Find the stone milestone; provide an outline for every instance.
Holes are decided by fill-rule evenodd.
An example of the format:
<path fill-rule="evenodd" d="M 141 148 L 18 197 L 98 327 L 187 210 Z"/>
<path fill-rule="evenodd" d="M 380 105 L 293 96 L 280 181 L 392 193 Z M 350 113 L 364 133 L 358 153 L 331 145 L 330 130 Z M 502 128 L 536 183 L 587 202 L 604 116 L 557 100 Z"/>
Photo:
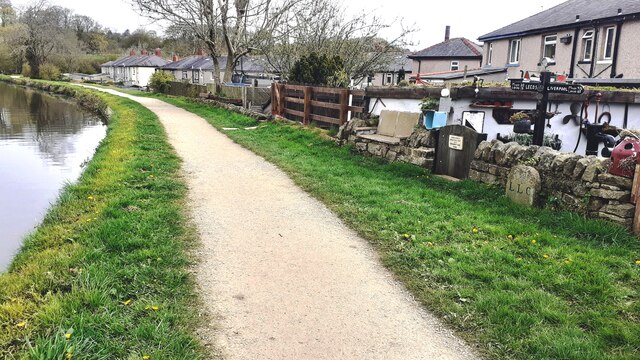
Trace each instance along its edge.
<path fill-rule="evenodd" d="M 533 167 L 521 165 L 517 165 L 512 168 L 508 176 L 506 187 L 506 195 L 513 201 L 517 203 L 530 206 L 534 206 L 536 204 L 541 187 L 541 180 L 538 171 Z"/>

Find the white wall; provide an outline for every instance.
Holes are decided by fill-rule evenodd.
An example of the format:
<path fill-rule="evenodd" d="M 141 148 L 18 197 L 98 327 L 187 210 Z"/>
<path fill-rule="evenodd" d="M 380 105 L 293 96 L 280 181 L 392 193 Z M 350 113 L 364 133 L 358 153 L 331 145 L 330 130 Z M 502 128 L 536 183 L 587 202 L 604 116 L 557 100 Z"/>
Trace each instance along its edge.
<path fill-rule="evenodd" d="M 450 117 L 449 124 L 460 124 L 462 120 L 462 112 L 467 111 L 483 111 L 485 115 L 484 127 L 483 132 L 488 134 L 488 140 L 496 139 L 498 133 L 504 136 L 513 132 L 513 125 L 499 125 L 492 116 L 492 108 L 473 108 L 469 106 L 473 99 L 461 99 L 453 102 L 453 113 Z M 557 134 L 562 141 L 561 152 L 573 152 L 578 139 L 579 129 L 573 121 L 563 125 L 563 117 L 570 114 L 570 102 L 559 102 L 557 111 L 562 113 L 550 119 L 551 128 L 545 127 L 545 135 Z M 383 109 L 401 111 L 419 112 L 419 106 L 420 100 L 404 99 L 383 99 L 373 108 L 376 99 L 371 99 L 370 110 L 373 115 L 379 115 Z M 611 113 L 611 125 L 622 128 L 624 119 L 625 104 L 611 104 L 611 106 L 600 106 L 599 113 L 606 111 Z M 628 129 L 640 129 L 640 104 L 630 104 L 628 110 Z M 536 101 L 514 101 L 513 109 L 531 110 L 536 108 Z M 582 135 L 580 143 L 576 153 L 584 156 L 586 148 L 586 138 Z M 592 123 L 595 113 L 595 101 L 588 107 L 589 119 Z M 555 111 L 556 102 L 551 101 L 553 111 Z M 382 105 L 382 101 L 386 106 Z M 599 152 L 602 148 L 601 144 Z"/>

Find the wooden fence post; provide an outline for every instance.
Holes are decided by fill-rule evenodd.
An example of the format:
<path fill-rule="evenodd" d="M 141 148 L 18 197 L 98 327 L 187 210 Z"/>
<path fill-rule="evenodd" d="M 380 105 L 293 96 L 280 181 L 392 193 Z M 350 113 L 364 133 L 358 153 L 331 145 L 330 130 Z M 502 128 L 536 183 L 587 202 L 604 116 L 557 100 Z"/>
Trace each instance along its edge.
<path fill-rule="evenodd" d="M 308 125 L 310 123 L 311 119 L 310 114 L 311 116 L 311 103 L 313 88 L 308 86 L 306 87 L 305 87 L 303 92 L 304 94 L 304 112 L 303 123 L 304 125 Z"/>
<path fill-rule="evenodd" d="M 279 98 L 278 91 L 279 91 L 278 86 L 280 84 L 274 83 L 273 84 L 271 94 L 272 111 L 272 115 L 278 115 L 279 113 L 279 106 L 278 102 Z"/>
<path fill-rule="evenodd" d="M 634 175 L 632 190 L 632 202 L 636 205 L 634 217 L 633 222 L 633 231 L 635 235 L 640 235 L 640 200 L 640 183 L 640 166 L 636 165 Z"/>
<path fill-rule="evenodd" d="M 286 85 L 284 84 L 280 84 L 279 87 L 279 101 L 278 99 L 279 105 L 279 115 L 283 117 L 285 117 L 286 113 L 286 99 L 285 101 L 286 93 Z"/>
<path fill-rule="evenodd" d="M 339 101 L 340 107 L 340 116 L 339 118 L 341 126 L 347 122 L 347 117 L 349 106 L 349 95 L 350 91 L 348 89 L 344 89 L 340 91 L 340 97 Z"/>

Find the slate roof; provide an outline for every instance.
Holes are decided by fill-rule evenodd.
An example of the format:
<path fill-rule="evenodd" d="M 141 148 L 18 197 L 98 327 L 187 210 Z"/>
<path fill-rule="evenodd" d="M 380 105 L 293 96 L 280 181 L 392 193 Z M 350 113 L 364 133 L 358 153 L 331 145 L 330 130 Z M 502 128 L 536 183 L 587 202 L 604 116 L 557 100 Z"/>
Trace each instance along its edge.
<path fill-rule="evenodd" d="M 392 61 L 382 72 L 397 72 L 403 69 L 407 73 L 412 73 L 412 60 L 408 57 L 412 53 L 404 53 L 395 57 Z"/>
<path fill-rule="evenodd" d="M 445 41 L 409 55 L 409 59 L 440 58 L 476 58 L 480 59 L 482 56 L 482 49 L 480 45 L 476 44 L 469 40 L 464 38 L 453 38 Z"/>
<path fill-rule="evenodd" d="M 588 24 L 590 21 L 617 17 L 618 9 L 622 9 L 622 16 L 627 17 L 631 15 L 640 13 L 640 1 L 636 0 L 606 0 L 602 1 L 588 0 L 570 0 L 556 6 L 514 23 L 479 37 L 478 40 L 483 42 L 505 38 L 521 36 L 529 33 L 544 32 L 544 29 L 563 27 L 574 27 Z M 580 20 L 576 21 L 576 15 L 580 15 Z"/>
<path fill-rule="evenodd" d="M 213 71 L 213 62 L 211 57 L 207 56 L 190 56 L 183 59 L 168 64 L 161 67 L 164 70 L 190 70 L 194 69 L 209 70 Z M 260 73 L 265 72 L 266 64 L 261 59 L 251 58 L 245 58 L 242 59 L 242 64 L 239 60 L 236 66 L 236 71 L 253 72 Z M 225 69 L 227 61 L 227 57 L 219 57 L 218 59 L 221 70 Z"/>
<path fill-rule="evenodd" d="M 167 64 L 168 62 L 160 57 L 153 55 L 135 55 L 133 56 L 128 56 L 100 65 L 106 67 L 110 66 L 117 67 L 160 67 Z"/>
<path fill-rule="evenodd" d="M 425 74 L 421 74 L 420 78 L 424 80 L 450 80 L 462 78 L 465 76 L 465 72 L 462 70 L 457 71 L 453 71 L 437 73 Z M 467 71 L 466 75 L 469 79 L 469 77 L 485 75 L 507 72 L 507 67 L 497 67 L 495 68 L 472 69 Z"/>

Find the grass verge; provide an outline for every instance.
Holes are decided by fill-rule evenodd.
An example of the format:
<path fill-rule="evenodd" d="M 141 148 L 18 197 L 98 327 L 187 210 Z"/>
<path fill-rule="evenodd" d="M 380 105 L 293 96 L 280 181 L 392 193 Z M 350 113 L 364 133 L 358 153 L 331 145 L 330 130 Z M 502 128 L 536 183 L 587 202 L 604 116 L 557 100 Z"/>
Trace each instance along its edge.
<path fill-rule="evenodd" d="M 186 269 L 189 264 L 188 250 L 195 238 L 184 214 L 184 200 L 186 188 L 179 174 L 180 162 L 167 141 L 164 131 L 155 115 L 135 102 L 113 96 L 97 94 L 113 111 L 107 135 L 77 183 L 67 186 L 36 232 L 27 238 L 23 248 L 8 272 L 0 275 L 0 358 L 35 359 L 196 359 L 204 358 L 201 346 L 193 335 L 197 320 L 194 309 L 197 301 L 192 280 Z M 90 94 L 87 90 L 69 89 L 84 94 Z"/>
<path fill-rule="evenodd" d="M 640 248 L 638 240 L 621 227 L 601 221 L 583 218 L 574 214 L 527 208 L 513 204 L 502 195 L 502 191 L 470 182 L 450 183 L 432 176 L 425 169 L 405 164 L 391 164 L 353 154 L 348 147 L 339 148 L 320 131 L 279 123 L 267 123 L 254 130 L 226 131 L 229 137 L 282 168 L 303 188 L 324 202 L 346 222 L 377 247 L 385 265 L 397 275 L 424 305 L 454 327 L 460 335 L 476 344 L 488 358 L 540 359 L 635 359 L 640 351 L 640 303 L 638 299 L 640 284 Z M 154 96 L 204 117 L 219 130 L 226 127 L 240 128 L 257 125 L 253 119 L 185 99 Z"/>

